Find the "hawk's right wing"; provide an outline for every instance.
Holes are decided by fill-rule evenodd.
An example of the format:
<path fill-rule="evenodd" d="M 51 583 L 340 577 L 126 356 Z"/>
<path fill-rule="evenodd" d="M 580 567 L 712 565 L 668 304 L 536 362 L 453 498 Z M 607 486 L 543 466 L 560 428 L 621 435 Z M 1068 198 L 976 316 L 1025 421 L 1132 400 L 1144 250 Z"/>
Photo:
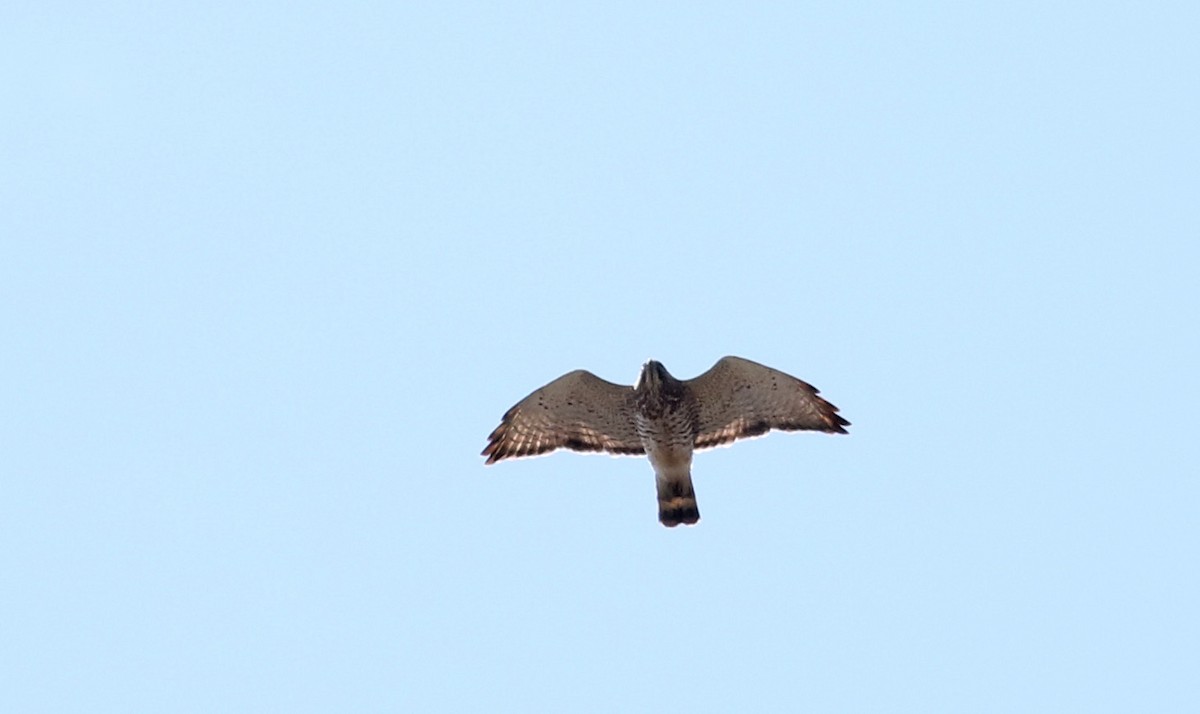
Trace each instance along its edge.
<path fill-rule="evenodd" d="M 579 451 L 602 451 L 614 454 L 644 455 L 644 448 L 635 428 L 634 413 L 634 388 L 610 383 L 585 370 L 575 370 L 538 389 L 510 409 L 503 417 L 501 423 L 490 435 L 488 444 L 482 453 L 490 464 L 506 458 L 540 455 L 561 448 Z"/>
<path fill-rule="evenodd" d="M 836 407 L 819 396 L 817 389 L 805 382 L 782 372 L 742 358 L 727 356 L 718 361 L 711 369 L 694 379 L 685 382 L 693 391 L 699 407 L 695 448 L 701 449 L 729 443 L 737 439 L 762 435 L 772 429 L 788 431 L 811 430 L 843 434 L 849 422 L 840 416 Z"/>

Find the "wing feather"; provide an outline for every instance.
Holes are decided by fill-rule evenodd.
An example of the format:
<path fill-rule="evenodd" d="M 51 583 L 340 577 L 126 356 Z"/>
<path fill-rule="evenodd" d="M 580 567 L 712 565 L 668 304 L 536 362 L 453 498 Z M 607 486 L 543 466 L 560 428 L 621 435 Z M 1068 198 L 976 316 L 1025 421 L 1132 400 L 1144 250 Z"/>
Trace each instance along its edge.
<path fill-rule="evenodd" d="M 508 458 L 545 454 L 560 448 L 586 452 L 604 451 L 614 454 L 641 455 L 644 451 L 634 423 L 634 391 L 632 387 L 610 383 L 585 370 L 575 370 L 536 390 L 505 413 L 500 424 L 489 436 L 489 442 L 482 453 L 490 464 Z"/>
<path fill-rule="evenodd" d="M 850 423 L 839 415 L 837 407 L 820 397 L 817 389 L 810 384 L 782 372 L 742 358 L 728 356 L 719 360 L 710 370 L 686 383 L 696 395 L 699 406 L 698 431 L 694 448 L 701 449 L 730 443 L 738 439 L 762 435 L 772 429 L 787 431 L 810 430 L 844 434 Z"/>

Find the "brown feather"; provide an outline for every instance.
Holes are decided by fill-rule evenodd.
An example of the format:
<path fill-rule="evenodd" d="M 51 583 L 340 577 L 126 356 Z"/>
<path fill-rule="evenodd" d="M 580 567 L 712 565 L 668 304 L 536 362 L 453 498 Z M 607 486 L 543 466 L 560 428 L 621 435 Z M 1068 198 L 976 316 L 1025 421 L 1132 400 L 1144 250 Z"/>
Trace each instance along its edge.
<path fill-rule="evenodd" d="M 724 357 L 705 373 L 685 382 L 692 390 L 700 407 L 695 447 L 701 449 L 730 443 L 738 439 L 759 436 L 773 429 L 785 431 L 809 430 L 844 434 L 850 423 L 839 415 L 837 407 L 820 397 L 818 389 L 805 382 L 780 371 L 737 357 Z"/>
<path fill-rule="evenodd" d="M 500 424 L 491 434 L 482 455 L 487 456 L 487 465 L 508 458 L 542 455 L 561 448 L 584 452 L 605 452 L 621 455 L 640 455 L 645 453 L 633 422 L 633 388 L 610 383 L 584 370 L 575 370 L 536 390 L 505 413 Z"/>

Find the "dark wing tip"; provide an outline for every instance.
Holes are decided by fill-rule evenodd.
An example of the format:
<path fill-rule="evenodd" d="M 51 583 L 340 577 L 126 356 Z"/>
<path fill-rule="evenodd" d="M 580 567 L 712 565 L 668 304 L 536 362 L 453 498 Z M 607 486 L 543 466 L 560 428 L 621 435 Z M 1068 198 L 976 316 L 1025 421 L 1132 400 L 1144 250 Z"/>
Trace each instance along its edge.
<path fill-rule="evenodd" d="M 494 440 L 489 442 L 487 446 L 483 450 L 480 455 L 488 457 L 485 462 L 485 465 L 492 465 L 502 458 L 504 457 L 499 454 L 499 442 Z"/>
<path fill-rule="evenodd" d="M 833 433 L 847 434 L 846 426 L 851 426 L 850 422 L 837 413 L 838 408 L 827 402 L 823 403 L 829 408 L 825 415 L 829 427 L 826 431 Z"/>
<path fill-rule="evenodd" d="M 547 438 L 530 439 L 521 437 L 520 432 L 510 432 L 507 419 L 491 433 L 488 444 L 480 454 L 487 457 L 484 465 L 491 465 L 503 459 L 536 456 L 551 452 L 565 445 L 560 441 Z M 566 445 L 577 450 L 600 450 L 600 446 L 590 446 L 583 442 L 574 441 Z"/>
<path fill-rule="evenodd" d="M 512 410 L 504 416 L 500 425 L 496 427 L 488 437 L 488 443 L 480 455 L 488 457 L 484 465 L 491 465 L 507 457 L 512 455 L 512 446 L 508 436 L 509 419 Z"/>

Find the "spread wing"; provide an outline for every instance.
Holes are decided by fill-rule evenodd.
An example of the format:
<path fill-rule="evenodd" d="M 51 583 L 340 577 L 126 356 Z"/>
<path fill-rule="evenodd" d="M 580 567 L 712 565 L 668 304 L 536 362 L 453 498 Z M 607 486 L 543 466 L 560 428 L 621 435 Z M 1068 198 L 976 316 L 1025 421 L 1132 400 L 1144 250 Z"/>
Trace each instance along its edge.
<path fill-rule="evenodd" d="M 535 391 L 510 409 L 503 417 L 501 423 L 490 435 L 488 445 L 482 452 L 489 465 L 505 458 L 540 455 L 561 448 L 579 451 L 603 451 L 615 454 L 639 455 L 645 453 L 634 423 L 634 391 L 632 387 L 610 383 L 584 370 L 577 370 L 563 376 Z"/>
<path fill-rule="evenodd" d="M 838 408 L 817 395 L 818 390 L 805 382 L 782 372 L 738 357 L 727 356 L 721 359 L 707 372 L 685 383 L 694 391 L 699 407 L 698 430 L 694 448 L 701 449 L 729 443 L 737 439 L 761 435 L 772 429 L 788 431 L 811 430 L 845 434 L 849 422 L 837 414 Z"/>

